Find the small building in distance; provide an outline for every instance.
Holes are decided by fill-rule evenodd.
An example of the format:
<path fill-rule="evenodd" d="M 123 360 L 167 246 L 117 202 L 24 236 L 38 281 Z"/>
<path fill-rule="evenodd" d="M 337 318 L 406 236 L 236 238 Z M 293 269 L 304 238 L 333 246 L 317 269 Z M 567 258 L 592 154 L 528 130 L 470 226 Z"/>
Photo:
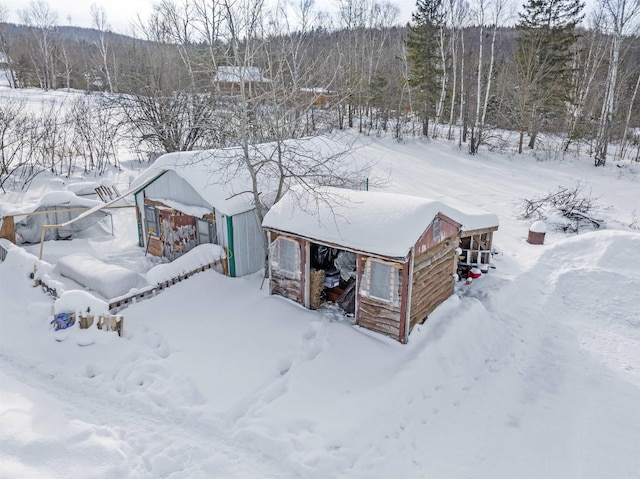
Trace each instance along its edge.
<path fill-rule="evenodd" d="M 267 90 L 271 82 L 269 79 L 264 77 L 260 68 L 253 66 L 219 66 L 214 77 L 214 81 L 217 85 L 222 93 L 232 96 L 241 94 L 241 87 L 243 84 L 246 90 L 245 92 L 248 97 L 254 97 Z"/>

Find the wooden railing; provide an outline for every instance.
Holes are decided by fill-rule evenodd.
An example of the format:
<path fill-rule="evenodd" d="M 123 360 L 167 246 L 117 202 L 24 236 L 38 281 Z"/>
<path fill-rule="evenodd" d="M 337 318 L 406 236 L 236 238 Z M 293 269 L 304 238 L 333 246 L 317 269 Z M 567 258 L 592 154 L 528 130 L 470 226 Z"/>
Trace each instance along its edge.
<path fill-rule="evenodd" d="M 142 299 L 152 297 L 163 291 L 163 290 L 184 280 L 196 274 L 216 267 L 216 266 L 222 265 L 226 271 L 226 260 L 221 259 L 198 268 L 192 271 L 183 274 L 153 286 L 146 287 L 134 294 L 110 300 L 109 305 L 109 312 L 113 314 Z"/>

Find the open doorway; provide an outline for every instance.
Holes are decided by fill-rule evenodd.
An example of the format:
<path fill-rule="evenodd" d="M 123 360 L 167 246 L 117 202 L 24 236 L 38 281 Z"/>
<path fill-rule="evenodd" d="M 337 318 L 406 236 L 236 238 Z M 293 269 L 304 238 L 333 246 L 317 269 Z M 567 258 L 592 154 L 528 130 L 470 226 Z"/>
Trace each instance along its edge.
<path fill-rule="evenodd" d="M 319 244 L 310 243 L 310 252 L 311 277 L 310 286 L 310 305 L 313 310 L 328 302 L 335 303 L 347 314 L 355 314 L 356 280 L 356 254 L 348 251 Z"/>

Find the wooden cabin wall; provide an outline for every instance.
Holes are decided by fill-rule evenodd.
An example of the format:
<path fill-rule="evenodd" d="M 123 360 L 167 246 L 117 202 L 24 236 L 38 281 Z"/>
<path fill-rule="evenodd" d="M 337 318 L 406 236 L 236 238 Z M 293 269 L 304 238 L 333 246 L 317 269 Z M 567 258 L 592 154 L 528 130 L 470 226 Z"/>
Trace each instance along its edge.
<path fill-rule="evenodd" d="M 400 306 L 393 306 L 392 304 L 380 302 L 365 296 L 359 295 L 359 302 L 357 312 L 357 324 L 362 327 L 390 336 L 398 340 L 400 339 L 400 328 L 401 310 Z"/>
<path fill-rule="evenodd" d="M 15 244 L 16 243 L 15 230 L 15 224 L 13 216 L 6 216 L 3 218 L 2 225 L 0 228 L 0 238 L 6 239 Z"/>
<path fill-rule="evenodd" d="M 446 217 L 437 216 L 440 220 L 440 235 L 434 235 L 434 224 L 432 223 L 415 245 L 414 250 L 414 255 L 418 256 L 426 252 L 440 243 L 447 238 L 458 235 L 460 226 Z"/>
<path fill-rule="evenodd" d="M 364 270 L 364 265 L 369 257 L 359 254 L 357 257 L 358 286 L 356 310 L 356 324 L 362 327 L 393 337 L 394 339 L 401 340 L 400 336 L 401 322 L 401 303 L 397 305 L 383 301 L 379 301 L 375 299 L 360 293 L 360 287 Z M 399 278 L 403 277 L 402 271 L 400 271 Z M 401 298 L 404 296 L 400 293 Z"/>
<path fill-rule="evenodd" d="M 456 232 L 430 248 L 414 257 L 413 276 L 411 295 L 410 324 L 409 331 L 417 324 L 423 322 L 426 318 L 436 307 L 454 293 L 454 281 L 453 276 L 456 271 L 456 259 L 455 250 L 458 245 L 457 230 Z"/>
<path fill-rule="evenodd" d="M 304 305 L 305 301 L 305 270 L 307 261 L 306 252 L 306 241 L 302 239 L 285 236 L 287 238 L 295 241 L 299 244 L 300 250 L 300 262 L 299 266 L 300 270 L 299 279 L 293 278 L 279 274 L 277 270 L 271 269 L 270 280 L 270 293 L 282 296 L 298 303 Z M 270 240 L 274 241 L 279 235 L 270 232 Z"/>

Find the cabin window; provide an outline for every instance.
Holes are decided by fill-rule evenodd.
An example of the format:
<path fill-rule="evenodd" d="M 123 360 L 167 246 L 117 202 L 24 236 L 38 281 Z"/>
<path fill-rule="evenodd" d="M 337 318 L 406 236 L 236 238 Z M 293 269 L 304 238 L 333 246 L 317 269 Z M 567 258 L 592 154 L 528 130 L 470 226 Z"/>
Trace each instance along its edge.
<path fill-rule="evenodd" d="M 436 216 L 434 220 L 433 225 L 432 231 L 433 233 L 433 237 L 432 237 L 434 242 L 439 242 L 441 238 L 441 222 L 440 218 Z"/>
<path fill-rule="evenodd" d="M 160 236 L 160 227 L 158 211 L 155 207 L 151 206 L 145 205 L 144 209 L 145 217 L 145 225 L 146 229 L 145 233 L 148 235 Z"/>
<path fill-rule="evenodd" d="M 292 239 L 280 236 L 271 245 L 270 251 L 271 261 L 271 268 L 279 273 L 278 274 L 287 277 L 298 279 L 300 278 L 300 244 L 296 241 Z"/>
<path fill-rule="evenodd" d="M 377 300 L 395 304 L 399 304 L 399 270 L 395 263 L 386 262 L 371 258 L 366 262 L 360 290 L 361 294 L 368 296 Z"/>

